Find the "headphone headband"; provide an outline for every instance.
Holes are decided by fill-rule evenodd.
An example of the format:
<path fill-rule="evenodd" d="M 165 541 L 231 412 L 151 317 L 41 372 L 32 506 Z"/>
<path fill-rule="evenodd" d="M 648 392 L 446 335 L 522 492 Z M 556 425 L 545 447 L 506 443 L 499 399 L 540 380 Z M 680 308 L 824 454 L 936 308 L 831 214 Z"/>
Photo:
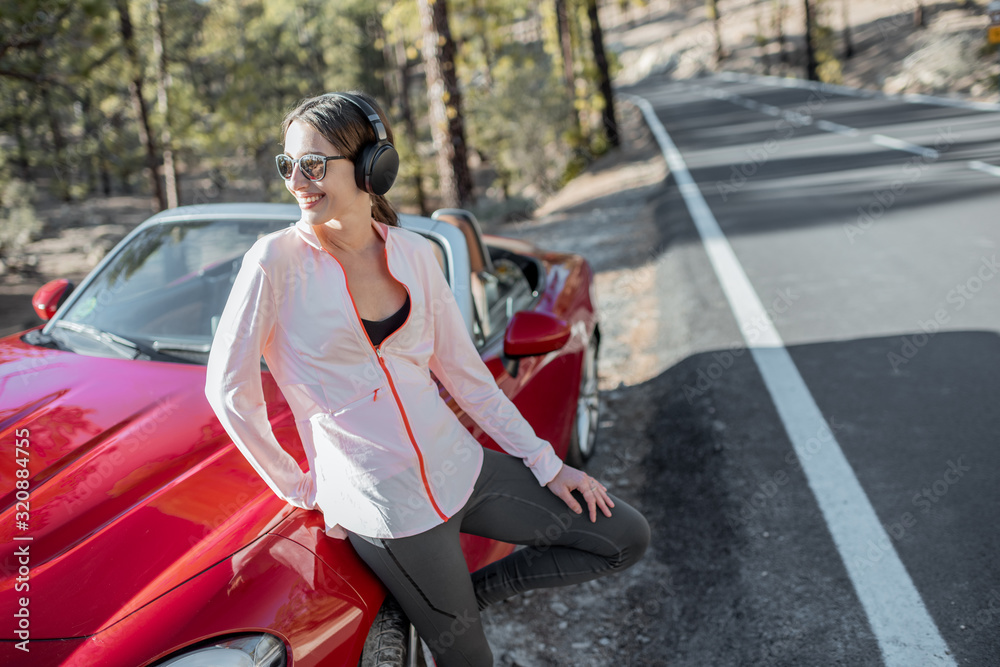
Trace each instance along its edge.
<path fill-rule="evenodd" d="M 399 164 L 398 154 L 388 138 L 388 132 L 377 111 L 361 97 L 350 93 L 333 92 L 325 94 L 345 100 L 357 107 L 368 120 L 376 136 L 376 143 L 363 146 L 355 163 L 356 171 L 356 179 L 358 187 L 372 194 L 382 195 L 389 190 L 395 179 Z"/>
<path fill-rule="evenodd" d="M 379 114 L 362 98 L 356 95 L 349 93 L 332 92 L 327 95 L 343 99 L 353 104 L 361 110 L 371 124 L 376 134 L 377 140 L 379 142 L 387 141 L 387 132 Z"/>

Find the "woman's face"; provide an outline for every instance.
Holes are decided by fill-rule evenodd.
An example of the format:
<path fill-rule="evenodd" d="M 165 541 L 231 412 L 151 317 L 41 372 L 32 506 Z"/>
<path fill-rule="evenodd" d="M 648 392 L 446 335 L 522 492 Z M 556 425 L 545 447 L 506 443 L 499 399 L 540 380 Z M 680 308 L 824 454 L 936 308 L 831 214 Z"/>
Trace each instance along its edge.
<path fill-rule="evenodd" d="M 319 181 L 311 181 L 305 177 L 296 163 L 291 179 L 285 181 L 286 187 L 296 199 L 302 212 L 303 220 L 312 225 L 319 225 L 334 219 L 340 221 L 353 215 L 362 215 L 365 219 L 370 218 L 371 203 L 368 195 L 357 187 L 354 175 L 354 163 L 346 159 L 326 161 L 326 175 Z M 295 159 L 308 154 L 327 156 L 341 155 L 340 151 L 312 126 L 300 121 L 292 121 L 285 134 L 284 153 Z"/>

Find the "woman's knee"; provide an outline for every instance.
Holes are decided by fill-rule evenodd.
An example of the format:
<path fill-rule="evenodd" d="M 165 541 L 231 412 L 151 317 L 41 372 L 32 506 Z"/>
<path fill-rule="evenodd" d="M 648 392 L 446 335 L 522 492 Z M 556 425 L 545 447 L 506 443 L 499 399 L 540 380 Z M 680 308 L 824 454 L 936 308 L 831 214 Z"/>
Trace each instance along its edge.
<path fill-rule="evenodd" d="M 616 498 L 616 508 L 612 510 L 613 516 L 619 520 L 617 542 L 619 551 L 611 561 L 611 571 L 618 571 L 626 569 L 640 560 L 648 548 L 651 537 L 650 528 L 647 520 L 640 512 L 627 504 L 621 503 Z"/>

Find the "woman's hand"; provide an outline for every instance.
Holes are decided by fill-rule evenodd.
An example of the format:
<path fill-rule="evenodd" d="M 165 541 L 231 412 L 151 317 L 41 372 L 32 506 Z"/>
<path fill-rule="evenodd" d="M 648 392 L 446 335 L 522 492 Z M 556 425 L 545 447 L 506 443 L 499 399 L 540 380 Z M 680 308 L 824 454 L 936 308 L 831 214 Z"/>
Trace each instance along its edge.
<path fill-rule="evenodd" d="M 346 530 L 337 524 L 326 531 L 326 536 L 337 539 L 346 539 L 348 535 Z"/>
<path fill-rule="evenodd" d="M 563 500 L 572 511 L 578 514 L 582 513 L 582 508 L 571 492 L 576 489 L 583 495 L 588 507 L 591 522 L 596 522 L 596 511 L 598 506 L 606 517 L 611 517 L 610 508 L 614 507 L 614 503 L 609 497 L 605 486 L 592 477 L 581 471 L 568 465 L 564 464 L 556 476 L 546 485 L 552 492 Z"/>

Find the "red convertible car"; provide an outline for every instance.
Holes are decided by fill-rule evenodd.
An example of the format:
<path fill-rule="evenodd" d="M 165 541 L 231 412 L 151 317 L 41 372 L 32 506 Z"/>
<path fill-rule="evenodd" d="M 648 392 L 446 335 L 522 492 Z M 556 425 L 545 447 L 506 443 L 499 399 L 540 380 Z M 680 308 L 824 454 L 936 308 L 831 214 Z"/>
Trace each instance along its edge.
<path fill-rule="evenodd" d="M 288 506 L 271 492 L 228 438 L 204 397 L 205 365 L 216 325 L 246 250 L 261 236 L 294 223 L 300 215 L 296 205 L 221 204 L 177 208 L 152 217 L 129 234 L 75 290 L 65 279 L 46 284 L 33 299 L 44 325 L 0 340 L 0 492 L 3 498 L 0 534 L 0 664 L 85 667 L 198 666 L 296 667 L 408 664 L 419 646 L 382 586 L 345 541 L 325 537 L 321 514 Z M 401 225 L 431 239 L 481 354 L 499 384 L 541 436 L 577 465 L 593 452 L 597 415 L 596 357 L 599 340 L 589 265 L 579 256 L 544 252 L 523 242 L 482 235 L 474 218 L 462 210 L 441 210 L 429 218 L 402 216 Z M 306 461 L 289 410 L 266 368 L 262 368 L 271 424 L 286 449 Z M 467 563 L 472 571 L 512 551 L 511 545 L 463 535 Z M 470 419 L 458 415 L 485 447 L 497 446 Z"/>

